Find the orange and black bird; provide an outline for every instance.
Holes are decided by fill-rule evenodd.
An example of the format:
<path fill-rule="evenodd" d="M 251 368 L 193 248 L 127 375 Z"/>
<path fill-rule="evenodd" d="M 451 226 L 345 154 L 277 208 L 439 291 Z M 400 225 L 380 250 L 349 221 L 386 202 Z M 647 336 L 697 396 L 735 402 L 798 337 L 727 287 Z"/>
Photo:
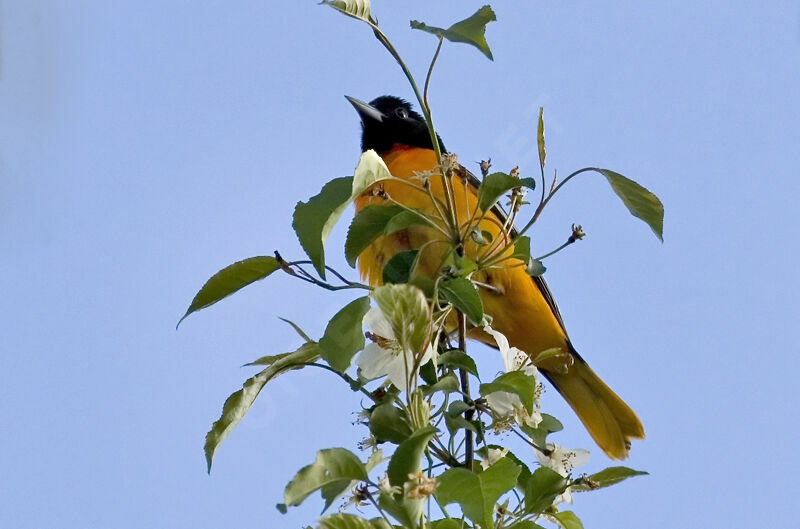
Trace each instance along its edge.
<path fill-rule="evenodd" d="M 563 354 L 550 365 L 546 359 L 536 367 L 552 383 L 573 409 L 600 448 L 613 460 L 628 457 L 631 440 L 645 438 L 643 426 L 634 411 L 603 382 L 576 351 L 569 339 L 561 316 L 544 278 L 530 276 L 521 260 L 507 259 L 498 267 L 474 272 L 473 279 L 489 288 L 479 288 L 485 312 L 492 318 L 492 327 L 506 336 L 510 344 L 534 358 L 542 351 L 558 348 Z M 373 149 L 380 155 L 394 177 L 419 183 L 420 175 L 439 175 L 437 159 L 426 123 L 407 101 L 392 96 L 381 96 L 368 104 L 347 96 L 360 116 L 362 125 L 362 151 Z M 361 276 L 374 287 L 381 284 L 384 265 L 398 252 L 420 249 L 416 271 L 431 277 L 439 270 L 446 256 L 446 248 L 434 241 L 440 237 L 432 227 L 415 226 L 377 239 L 359 256 L 358 265 Z M 386 204 L 386 195 L 406 206 L 420 210 L 433 217 L 438 214 L 428 194 L 420 187 L 389 180 L 375 184 L 383 187 L 383 193 L 366 192 L 356 199 L 356 210 L 372 204 Z M 451 181 L 459 225 L 466 222 L 477 205 L 478 179 L 459 165 Z M 502 231 L 505 215 L 500 208 L 492 208 L 478 227 L 490 233 L 493 239 L 504 236 Z M 474 241 L 466 241 L 463 251 L 465 256 L 475 260 L 483 248 Z M 428 181 L 433 195 L 444 200 L 442 177 L 431 177 Z M 494 340 L 480 328 L 469 330 L 470 337 L 495 346 Z M 442 152 L 446 152 L 441 138 L 437 138 Z"/>

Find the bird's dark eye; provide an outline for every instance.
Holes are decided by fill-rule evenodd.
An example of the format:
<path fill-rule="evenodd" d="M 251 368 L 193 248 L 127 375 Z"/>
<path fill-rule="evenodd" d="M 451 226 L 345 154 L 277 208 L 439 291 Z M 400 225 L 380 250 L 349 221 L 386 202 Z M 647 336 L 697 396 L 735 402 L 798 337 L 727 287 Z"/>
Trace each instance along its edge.
<path fill-rule="evenodd" d="M 405 108 L 401 107 L 400 107 L 395 110 L 395 114 L 400 118 L 402 119 L 406 119 L 409 117 L 408 112 Z"/>

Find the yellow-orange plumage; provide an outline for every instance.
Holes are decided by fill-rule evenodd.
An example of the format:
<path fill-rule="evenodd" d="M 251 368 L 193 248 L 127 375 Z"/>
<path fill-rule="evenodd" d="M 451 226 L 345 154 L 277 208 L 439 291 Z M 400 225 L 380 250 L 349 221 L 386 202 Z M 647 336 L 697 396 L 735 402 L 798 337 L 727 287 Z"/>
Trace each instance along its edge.
<path fill-rule="evenodd" d="M 472 278 L 493 288 L 479 288 L 485 312 L 493 318 L 492 326 L 507 337 L 511 346 L 521 349 L 534 359 L 542 351 L 558 347 L 565 355 L 539 366 L 540 370 L 554 385 L 574 410 L 596 442 L 610 458 L 619 459 L 627 457 L 631 439 L 644 439 L 644 430 L 636 414 L 600 379 L 573 349 L 544 281 L 528 276 L 522 261 L 509 258 L 498 268 L 477 272 Z M 417 272 L 432 276 L 445 258 L 446 245 L 434 241 L 443 237 L 435 229 L 427 227 L 412 227 L 385 237 L 379 238 L 360 255 L 358 265 L 362 277 L 373 286 L 381 284 L 384 264 L 398 252 L 414 249 L 421 250 Z M 433 149 L 396 145 L 380 153 L 393 176 L 419 184 L 427 176 L 433 195 L 444 201 L 441 177 L 433 172 L 437 164 Z M 438 213 L 426 192 L 396 181 L 378 182 L 390 199 L 434 216 Z M 456 175 L 452 179 L 459 224 L 466 223 L 477 204 L 476 189 L 467 178 Z M 479 229 L 490 232 L 494 240 L 501 236 L 503 220 L 488 212 Z M 360 209 L 370 204 L 386 204 L 388 199 L 368 191 L 356 200 L 356 208 Z M 469 240 L 465 247 L 465 255 L 474 260 L 484 248 Z M 494 345 L 493 340 L 480 330 L 472 329 L 470 337 Z"/>

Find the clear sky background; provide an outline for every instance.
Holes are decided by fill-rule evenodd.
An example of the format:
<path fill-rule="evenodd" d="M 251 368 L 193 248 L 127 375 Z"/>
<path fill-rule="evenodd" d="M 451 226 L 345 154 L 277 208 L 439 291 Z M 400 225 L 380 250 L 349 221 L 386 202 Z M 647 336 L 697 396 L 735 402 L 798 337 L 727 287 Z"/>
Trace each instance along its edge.
<path fill-rule="evenodd" d="M 303 255 L 289 225 L 292 208 L 334 177 L 351 174 L 359 154 L 359 122 L 344 94 L 367 100 L 385 93 L 411 97 L 402 74 L 364 26 L 310 1 L 88 1 L 6 0 L 0 3 L 0 408 L 0 527 L 298 527 L 315 519 L 322 505 L 315 497 L 283 517 L 275 508 L 287 481 L 324 446 L 354 447 L 365 431 L 349 423 L 361 400 L 330 374 L 308 370 L 289 374 L 267 387 L 250 414 L 219 450 L 211 476 L 205 475 L 203 437 L 229 394 L 253 371 L 239 366 L 262 355 L 294 350 L 299 340 L 276 316 L 289 317 L 319 337 L 328 319 L 353 294 L 328 295 L 278 274 L 186 320 L 177 332 L 175 324 L 200 286 L 215 271 L 239 259 L 280 250 L 289 258 Z M 495 62 L 464 45 L 446 44 L 432 86 L 433 115 L 447 145 L 466 164 L 491 156 L 497 169 L 536 174 L 536 111 L 545 106 L 549 165 L 563 174 L 590 164 L 615 169 L 655 191 L 667 206 L 663 245 L 619 203 L 601 177 L 585 175 L 550 205 L 533 237 L 540 254 L 563 241 L 573 221 L 588 232 L 588 238 L 548 261 L 548 277 L 577 349 L 642 416 L 649 439 L 635 444 L 628 465 L 652 473 L 604 491 L 577 496 L 574 508 L 588 528 L 783 527 L 797 525 L 798 419 L 798 153 L 800 133 L 800 7 L 792 1 L 606 2 L 496 1 L 497 20 L 487 31 Z M 436 39 L 408 28 L 410 18 L 445 26 L 472 13 L 482 2 L 374 1 L 373 11 L 415 71 L 423 75 Z M 588 473 L 610 464 L 552 389 L 543 403 L 567 428 L 553 439 L 567 446 L 592 448 Z M 347 270 L 340 250 L 347 223 L 342 221 L 328 245 L 333 265 Z M 496 353 L 486 350 L 481 359 L 500 368 Z"/>

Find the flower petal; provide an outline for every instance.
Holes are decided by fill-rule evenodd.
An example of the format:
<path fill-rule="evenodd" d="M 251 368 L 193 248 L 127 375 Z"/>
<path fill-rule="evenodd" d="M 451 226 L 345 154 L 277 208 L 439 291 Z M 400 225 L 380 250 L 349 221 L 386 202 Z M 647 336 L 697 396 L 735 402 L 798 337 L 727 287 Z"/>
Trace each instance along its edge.
<path fill-rule="evenodd" d="M 395 340 L 396 338 L 390 323 L 379 307 L 371 307 L 367 312 L 362 320 L 364 325 L 370 328 L 373 333 L 383 338 L 390 340 Z"/>
<path fill-rule="evenodd" d="M 362 375 L 369 380 L 379 378 L 387 374 L 387 367 L 393 360 L 395 356 L 391 352 L 381 348 L 376 343 L 369 343 L 357 357 L 356 363 L 361 370 Z"/>

